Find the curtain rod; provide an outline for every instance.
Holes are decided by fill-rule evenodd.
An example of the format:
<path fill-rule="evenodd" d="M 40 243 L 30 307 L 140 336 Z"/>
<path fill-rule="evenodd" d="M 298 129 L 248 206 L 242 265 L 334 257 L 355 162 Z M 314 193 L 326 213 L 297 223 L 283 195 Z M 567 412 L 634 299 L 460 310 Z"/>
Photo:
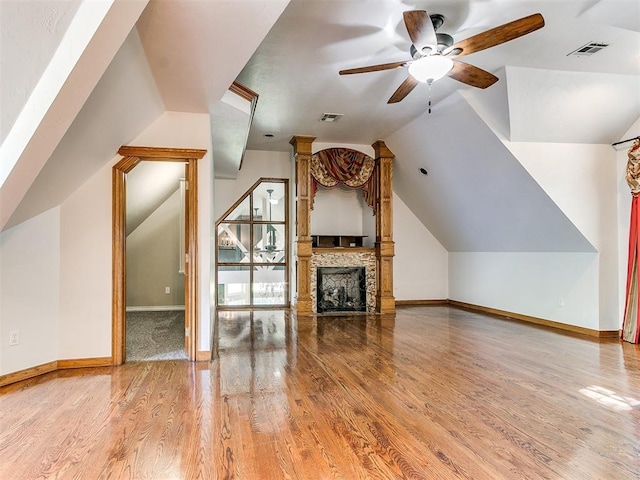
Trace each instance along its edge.
<path fill-rule="evenodd" d="M 631 138 L 617 142 L 612 144 L 612 146 L 614 146 L 632 141 L 636 140 L 640 140 L 640 136 L 636 136 L 636 137 Z"/>

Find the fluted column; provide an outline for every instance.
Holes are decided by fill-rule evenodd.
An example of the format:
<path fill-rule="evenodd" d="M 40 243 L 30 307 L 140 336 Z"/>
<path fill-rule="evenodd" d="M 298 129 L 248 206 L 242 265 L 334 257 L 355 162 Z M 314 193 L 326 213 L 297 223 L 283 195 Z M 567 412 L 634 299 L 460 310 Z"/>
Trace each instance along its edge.
<path fill-rule="evenodd" d="M 311 298 L 311 267 L 312 245 L 310 233 L 310 215 L 312 198 L 310 165 L 312 152 L 312 144 L 316 137 L 304 136 L 293 136 L 289 143 L 293 146 L 296 166 L 296 243 L 297 258 L 296 260 L 297 294 L 294 308 L 298 315 L 310 315 L 314 312 Z"/>
<path fill-rule="evenodd" d="M 376 221 L 376 241 L 375 245 L 377 262 L 376 312 L 384 314 L 395 313 L 395 299 L 393 293 L 393 261 L 394 253 L 393 230 L 393 166 L 394 154 L 388 149 L 383 141 L 379 140 L 372 145 L 375 152 L 377 189 L 378 191 Z"/>

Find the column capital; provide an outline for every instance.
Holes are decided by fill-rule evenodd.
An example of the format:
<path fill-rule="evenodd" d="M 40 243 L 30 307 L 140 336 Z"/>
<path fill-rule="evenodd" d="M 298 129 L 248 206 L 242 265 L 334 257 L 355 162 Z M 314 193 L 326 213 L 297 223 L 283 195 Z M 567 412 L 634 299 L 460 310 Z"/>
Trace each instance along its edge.
<path fill-rule="evenodd" d="M 374 149 L 376 159 L 381 158 L 395 158 L 395 155 L 389 150 L 384 141 L 378 140 L 371 145 Z"/>
<path fill-rule="evenodd" d="M 293 146 L 295 154 L 312 154 L 312 144 L 316 137 L 310 136 L 294 135 L 291 139 L 289 143 Z"/>

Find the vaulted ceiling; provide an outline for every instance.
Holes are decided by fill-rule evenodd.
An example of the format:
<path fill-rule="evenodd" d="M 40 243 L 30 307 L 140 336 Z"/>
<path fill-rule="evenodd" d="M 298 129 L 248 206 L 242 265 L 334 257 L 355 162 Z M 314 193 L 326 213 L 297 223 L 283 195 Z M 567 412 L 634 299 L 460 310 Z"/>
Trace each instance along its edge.
<path fill-rule="evenodd" d="M 87 38 L 75 66 L 67 71 L 68 79 L 51 97 L 54 108 L 44 112 L 22 150 L 15 151 L 2 144 L 3 164 L 30 165 L 27 175 L 15 176 L 15 168 L 2 184 L 3 229 L 60 203 L 110 159 L 119 146 L 129 142 L 164 111 L 209 113 L 216 132 L 223 135 L 212 145 L 219 172 L 232 178 L 240 159 L 223 160 L 222 141 L 248 137 L 249 150 L 289 151 L 292 134 L 315 135 L 320 142 L 368 145 L 384 138 L 397 156 L 396 191 L 449 250 L 593 250 L 533 181 L 501 142 L 611 143 L 619 138 L 640 115 L 640 4 L 635 0 L 570 0 L 566 1 L 488 0 L 447 1 L 397 0 L 207 0 L 117 0 L 96 14 L 104 19 L 93 26 L 95 35 Z M 409 59 L 410 42 L 402 19 L 403 10 L 422 9 L 446 16 L 440 31 L 451 34 L 456 41 L 532 13 L 541 12 L 547 25 L 525 37 L 467 56 L 464 60 L 497 75 L 499 82 L 483 91 L 448 78 L 418 87 L 399 104 L 387 105 L 387 99 L 408 74 L 402 69 L 339 77 L 340 69 Z M 41 78 L 55 66 L 57 48 L 75 28 L 82 39 L 81 13 L 97 8 L 95 2 L 67 1 L 36 2 L 0 1 L 2 53 L 0 79 L 2 90 L 1 139 L 11 139 Z M 480 182 L 466 181 L 465 199 L 482 192 L 485 200 L 475 213 L 460 207 L 462 188 L 451 175 L 457 168 L 494 182 L 499 171 L 505 187 L 490 191 Z M 235 79 L 259 94 L 254 120 L 248 133 L 247 112 L 224 96 Z M 494 231 L 463 238 L 456 233 L 461 224 L 443 218 L 473 221 L 476 216 L 486 217 L 492 208 L 502 212 Z M 526 210 L 529 224 L 543 226 L 551 235 L 541 239 L 513 227 Z M 426 158 L 433 165 L 430 191 L 414 172 Z M 590 56 L 569 55 L 591 41 L 609 46 Z M 519 204 L 504 205 L 513 193 L 509 181 L 527 193 Z M 338 123 L 319 122 L 322 113 L 344 113 Z M 471 159 L 491 158 L 483 167 L 469 168 Z M 431 97 L 432 114 L 426 110 Z"/>

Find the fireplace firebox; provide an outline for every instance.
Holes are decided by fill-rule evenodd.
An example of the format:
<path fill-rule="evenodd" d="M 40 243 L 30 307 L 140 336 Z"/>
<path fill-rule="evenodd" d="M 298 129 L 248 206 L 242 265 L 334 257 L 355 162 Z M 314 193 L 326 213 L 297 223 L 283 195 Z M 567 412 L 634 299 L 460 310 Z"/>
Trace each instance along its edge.
<path fill-rule="evenodd" d="M 317 313 L 336 312 L 362 312 L 366 311 L 366 274 L 365 267 L 317 267 Z"/>

